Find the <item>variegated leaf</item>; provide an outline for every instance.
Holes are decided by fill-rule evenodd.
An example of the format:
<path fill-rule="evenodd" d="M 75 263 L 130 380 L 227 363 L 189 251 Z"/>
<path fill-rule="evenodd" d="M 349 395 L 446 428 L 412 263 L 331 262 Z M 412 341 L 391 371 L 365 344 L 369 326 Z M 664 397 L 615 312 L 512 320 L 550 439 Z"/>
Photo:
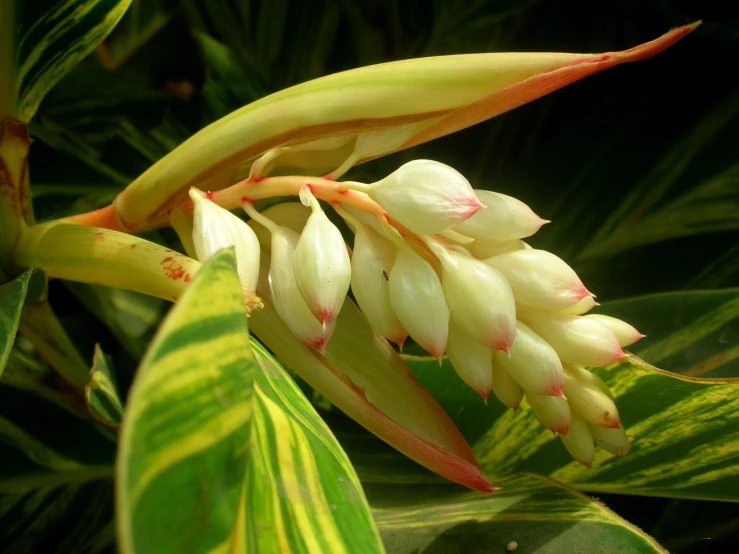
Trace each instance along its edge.
<path fill-rule="evenodd" d="M 356 475 L 330 432 L 279 365 L 259 346 L 250 347 L 242 290 L 235 269 L 234 251 L 224 250 L 209 261 L 164 322 L 140 368 L 131 391 L 122 428 L 118 461 L 117 514 L 120 547 L 123 552 L 227 551 L 232 552 L 377 552 L 383 551 Z"/>
<path fill-rule="evenodd" d="M 502 481 L 500 490 L 488 496 L 472 493 L 463 493 L 446 486 L 393 485 L 369 486 L 368 493 L 374 507 L 373 513 L 388 552 L 393 554 L 440 553 L 477 554 L 512 551 L 547 554 L 581 552 L 611 554 L 649 553 L 666 552 L 656 541 L 597 501 L 576 492 L 554 481 L 538 476 L 521 474 Z"/>
<path fill-rule="evenodd" d="M 122 17 L 132 0 L 9 0 L 14 2 L 18 24 L 18 34 L 15 52 L 16 64 L 17 118 L 27 123 L 33 116 L 46 93 L 73 67 L 102 41 Z"/>
<path fill-rule="evenodd" d="M 44 277 L 41 271 L 30 269 L 16 279 L 0 286 L 0 376 L 1 376 L 12 347 L 17 332 L 22 310 L 28 295 L 30 286 L 33 297 L 33 290 L 37 288 L 36 284 L 39 280 L 43 288 Z"/>

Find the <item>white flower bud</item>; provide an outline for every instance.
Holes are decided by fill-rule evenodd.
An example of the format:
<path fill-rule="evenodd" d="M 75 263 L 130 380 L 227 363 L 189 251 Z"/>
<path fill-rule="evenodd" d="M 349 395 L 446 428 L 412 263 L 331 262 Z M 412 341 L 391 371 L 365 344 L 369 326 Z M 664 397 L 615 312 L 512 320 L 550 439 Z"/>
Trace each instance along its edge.
<path fill-rule="evenodd" d="M 483 260 L 498 255 L 518 250 L 522 250 L 526 248 L 526 244 L 519 239 L 505 241 L 493 241 L 475 240 L 466 247 L 475 258 Z"/>
<path fill-rule="evenodd" d="M 627 356 L 623 351 L 614 334 L 604 325 L 598 321 L 587 317 L 556 314 L 518 308 L 519 318 L 524 321 L 553 347 L 562 361 L 574 364 L 594 367 L 605 366 Z"/>
<path fill-rule="evenodd" d="M 594 373 L 582 367 L 573 365 L 571 364 L 563 363 L 563 367 L 567 373 L 583 383 L 587 386 L 594 387 L 600 390 L 611 399 L 616 400 L 608 385 L 598 376 Z"/>
<path fill-rule="evenodd" d="M 301 234 L 294 253 L 294 273 L 299 290 L 310 309 L 320 323 L 325 324 L 333 322 L 337 316 L 346 297 L 351 282 L 351 266 L 345 243 L 340 231 L 327 217 L 316 200 L 307 188 L 302 188 L 301 194 L 311 206 L 313 211 Z"/>
<path fill-rule="evenodd" d="M 431 265 L 417 254 L 408 245 L 403 243 L 399 247 L 397 255 L 389 276 L 389 289 L 391 306 L 402 326 L 416 342 L 440 361 L 446 348 L 448 334 L 449 312 L 439 278 Z"/>
<path fill-rule="evenodd" d="M 526 397 L 531 407 L 536 418 L 542 425 L 551 430 L 562 435 L 567 435 L 569 427 L 571 414 L 568 402 L 565 398 L 556 396 L 549 396 L 526 392 Z"/>
<path fill-rule="evenodd" d="M 407 336 L 407 333 L 396 316 L 390 303 L 389 276 L 396 256 L 397 248 L 388 240 L 382 237 L 370 228 L 360 223 L 356 228 L 353 253 L 351 260 L 351 287 L 356 301 L 373 329 L 388 340 L 402 346 Z"/>
<path fill-rule="evenodd" d="M 502 352 L 495 352 L 496 363 L 503 367 L 525 390 L 538 394 L 553 396 L 562 396 L 563 390 L 563 370 L 562 365 L 555 351 L 549 344 L 526 325 L 519 321 L 517 324 L 516 339 L 511 348 L 510 356 Z"/>
<path fill-rule="evenodd" d="M 620 418 L 614 401 L 598 388 L 590 385 L 565 372 L 564 379 L 564 392 L 572 410 L 580 415 L 589 423 L 596 426 L 610 428 L 616 428 L 620 426 Z"/>
<path fill-rule="evenodd" d="M 524 390 L 497 361 L 494 356 L 493 363 L 493 382 L 492 389 L 495 395 L 501 403 L 514 410 L 517 410 L 524 396 Z"/>
<path fill-rule="evenodd" d="M 491 349 L 509 352 L 516 335 L 516 315 L 514 298 L 508 283 L 501 273 L 492 267 L 468 255 L 453 251 L 439 251 L 439 258 L 442 263 L 442 285 L 448 306 L 453 318 L 462 329 L 477 341 Z"/>
<path fill-rule="evenodd" d="M 465 383 L 478 393 L 485 403 L 491 390 L 493 381 L 492 367 L 493 351 L 489 348 L 479 343 L 464 330 L 452 319 L 449 325 L 448 341 L 446 349 L 447 355 L 455 370 Z"/>
<path fill-rule="evenodd" d="M 459 172 L 444 164 L 429 160 L 415 160 L 405 164 L 384 179 L 369 185 L 352 184 L 355 189 L 364 191 L 395 219 L 408 229 L 419 234 L 436 234 L 469 218 L 483 207 L 469 183 Z"/>
<path fill-rule="evenodd" d="M 299 289 L 294 274 L 294 253 L 300 236 L 293 231 L 282 227 L 272 230 L 271 257 L 269 276 L 270 293 L 272 302 L 277 312 L 295 336 L 305 344 L 316 349 L 323 351 L 333 332 L 335 325 L 335 320 L 325 325 L 321 324 L 310 310 Z"/>
<path fill-rule="evenodd" d="M 250 292 L 255 292 L 258 280 L 260 261 L 260 246 L 257 237 L 252 229 L 242 220 L 235 215 L 202 196 L 200 192 L 195 189 L 190 189 L 190 196 L 194 204 L 193 223 L 193 244 L 196 255 L 199 261 L 204 262 L 220 250 L 234 245 L 236 258 L 237 270 L 242 286 Z"/>
<path fill-rule="evenodd" d="M 627 436 L 623 428 L 604 428 L 591 425 L 589 428 L 596 444 L 605 450 L 617 456 L 622 457 L 629 453 L 630 448 Z"/>
<path fill-rule="evenodd" d="M 575 413 L 572 413 L 570 421 L 569 430 L 567 435 L 560 435 L 562 442 L 572 457 L 581 464 L 589 468 L 591 467 L 595 456 L 595 447 L 593 437 L 586 421 Z"/>
<path fill-rule="evenodd" d="M 574 305 L 570 307 L 563 310 L 557 311 L 562 314 L 571 315 L 581 315 L 586 313 L 594 307 L 599 305 L 593 296 L 588 295 L 583 298 L 578 302 Z"/>
<path fill-rule="evenodd" d="M 273 205 L 261 212 L 263 216 L 279 225 L 292 230 L 300 234 L 305 226 L 311 214 L 311 210 L 299 202 L 285 202 Z M 251 218 L 247 223 L 254 231 L 259 241 L 261 248 L 266 252 L 271 252 L 271 234 L 270 230 L 255 220 Z"/>
<path fill-rule="evenodd" d="M 610 316 L 599 314 L 592 314 L 585 316 L 594 319 L 602 323 L 611 330 L 616 337 L 621 347 L 628 346 L 636 342 L 645 336 L 632 326 L 624 321 Z"/>
<path fill-rule="evenodd" d="M 479 201 L 488 208 L 478 212 L 462 223 L 455 225 L 454 230 L 473 238 L 488 241 L 506 241 L 528 237 L 537 232 L 543 224 L 548 223 L 533 212 L 527 205 L 513 197 L 491 191 L 474 189 Z"/>
<path fill-rule="evenodd" d="M 499 270 L 509 282 L 517 303 L 536 309 L 554 311 L 570 308 L 587 296 L 592 296 L 572 269 L 560 258 L 544 250 L 531 249 L 513 251 L 486 259 L 485 262 Z"/>

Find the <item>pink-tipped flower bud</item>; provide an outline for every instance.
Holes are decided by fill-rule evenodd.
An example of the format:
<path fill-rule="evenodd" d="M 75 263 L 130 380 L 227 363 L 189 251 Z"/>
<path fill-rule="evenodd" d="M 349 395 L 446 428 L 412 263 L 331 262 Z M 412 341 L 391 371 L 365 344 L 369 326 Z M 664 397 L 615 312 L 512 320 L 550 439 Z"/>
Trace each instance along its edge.
<path fill-rule="evenodd" d="M 563 363 L 563 367 L 567 373 L 588 386 L 594 387 L 600 390 L 610 398 L 615 401 L 615 397 L 609 386 L 597 375 L 591 371 L 583 367 L 577 366 L 571 364 Z"/>
<path fill-rule="evenodd" d="M 483 207 L 466 178 L 449 166 L 432 160 L 415 160 L 405 164 L 385 178 L 372 184 L 354 188 L 365 192 L 385 209 L 393 218 L 412 231 L 419 234 L 436 234 L 466 220 Z"/>
<path fill-rule="evenodd" d="M 590 425 L 591 432 L 596 444 L 608 452 L 621 457 L 627 455 L 630 449 L 628 438 L 623 428 L 604 428 Z"/>
<path fill-rule="evenodd" d="M 496 364 L 501 366 L 526 390 L 537 394 L 553 396 L 562 396 L 563 390 L 563 370 L 561 362 L 553 348 L 542 338 L 526 325 L 519 321 L 517 325 L 516 339 L 510 351 L 510 355 L 500 352 L 495 353 Z"/>
<path fill-rule="evenodd" d="M 524 249 L 510 252 L 486 259 L 485 262 L 499 270 L 507 279 L 519 304 L 536 309 L 554 311 L 570 308 L 587 296 L 591 296 L 575 272 L 560 258 L 546 251 L 533 249 L 529 250 Z"/>
<path fill-rule="evenodd" d="M 269 280 L 271 300 L 277 312 L 296 337 L 308 346 L 323 351 L 333 332 L 335 325 L 335 320 L 325 325 L 320 323 L 310 309 L 299 289 L 294 275 L 294 253 L 299 240 L 299 235 L 293 231 L 283 227 L 272 229 L 271 252 L 271 258 L 269 274 Z"/>
<path fill-rule="evenodd" d="M 516 335 L 516 316 L 514 296 L 508 283 L 499 271 L 467 254 L 449 250 L 439 251 L 442 267 L 442 285 L 448 306 L 453 318 L 461 328 L 475 340 L 489 348 L 509 352 Z"/>
<path fill-rule="evenodd" d="M 471 243 L 464 246 L 475 258 L 483 260 L 509 252 L 526 249 L 526 244 L 519 239 L 505 241 L 493 241 L 475 240 Z"/>
<path fill-rule="evenodd" d="M 587 423 L 582 417 L 572 412 L 570 421 L 569 430 L 567 435 L 560 435 L 561 440 L 569 453 L 576 461 L 588 468 L 592 467 L 595 455 L 595 449 L 594 440 Z"/>
<path fill-rule="evenodd" d="M 503 367 L 498 364 L 494 356 L 493 361 L 493 383 L 492 388 L 493 392 L 500 402 L 513 410 L 517 410 L 524 396 L 524 390 L 508 373 Z"/>
<path fill-rule="evenodd" d="M 464 235 L 480 240 L 505 241 L 523 238 L 530 236 L 537 232 L 543 224 L 548 223 L 537 215 L 524 203 L 512 197 L 491 191 L 475 189 L 475 193 L 482 204 L 486 206 L 485 210 L 480 211 L 462 223 L 456 225 L 454 229 Z"/>
<path fill-rule="evenodd" d="M 390 300 L 389 277 L 398 249 L 388 240 L 382 237 L 369 227 L 359 223 L 356 227 L 353 254 L 351 260 L 351 287 L 356 301 L 374 330 L 390 341 L 402 346 L 408 334 L 393 311 Z"/>
<path fill-rule="evenodd" d="M 591 318 L 604 324 L 616 337 L 621 347 L 628 346 L 645 337 L 644 335 L 631 325 L 624 321 L 607 315 L 597 314 L 591 314 L 584 317 Z"/>
<path fill-rule="evenodd" d="M 564 379 L 564 392 L 572 410 L 582 416 L 586 421 L 595 426 L 609 428 L 618 428 L 621 424 L 617 408 L 613 400 L 601 390 L 572 376 L 569 372 L 565 372 Z"/>
<path fill-rule="evenodd" d="M 242 220 L 227 210 L 207 199 L 197 190 L 193 188 L 189 192 L 194 205 L 193 220 L 193 232 L 192 236 L 195 253 L 199 261 L 204 262 L 222 248 L 233 246 L 235 250 L 237 270 L 242 286 L 251 293 L 256 290 L 259 272 L 260 260 L 260 246 L 257 237 L 252 229 Z"/>
<path fill-rule="evenodd" d="M 524 321 L 553 347 L 563 362 L 574 364 L 595 367 L 604 366 L 614 362 L 626 356 L 613 333 L 599 321 L 587 317 L 548 313 L 519 307 L 518 314 L 520 319 Z"/>
<path fill-rule="evenodd" d="M 567 315 L 581 315 L 586 313 L 599 304 L 598 304 L 593 296 L 588 295 L 583 298 L 578 302 L 574 305 L 570 307 L 563 310 L 559 310 L 559 313 Z"/>
<path fill-rule="evenodd" d="M 565 398 L 557 396 L 549 396 L 526 392 L 526 397 L 537 420 L 545 427 L 553 431 L 562 435 L 567 435 L 569 427 L 571 414 L 568 402 Z"/>
<path fill-rule="evenodd" d="M 431 265 L 423 259 L 407 244 L 401 243 L 388 279 L 391 306 L 402 326 L 416 342 L 433 356 L 440 360 L 446 348 L 450 315 L 439 278 Z"/>
<path fill-rule="evenodd" d="M 455 370 L 465 383 L 478 393 L 485 402 L 491 390 L 493 381 L 492 368 L 493 350 L 479 343 L 452 319 L 449 326 L 449 332 L 446 350 L 447 355 Z"/>
<path fill-rule="evenodd" d="M 349 289 L 351 278 L 351 265 L 345 242 L 338 228 L 330 221 L 308 189 L 304 187 L 301 191 L 301 198 L 304 204 L 311 206 L 312 212 L 301 234 L 294 253 L 294 272 L 297 285 L 304 299 L 311 311 L 321 324 L 327 324 L 333 322 L 339 313 Z"/>

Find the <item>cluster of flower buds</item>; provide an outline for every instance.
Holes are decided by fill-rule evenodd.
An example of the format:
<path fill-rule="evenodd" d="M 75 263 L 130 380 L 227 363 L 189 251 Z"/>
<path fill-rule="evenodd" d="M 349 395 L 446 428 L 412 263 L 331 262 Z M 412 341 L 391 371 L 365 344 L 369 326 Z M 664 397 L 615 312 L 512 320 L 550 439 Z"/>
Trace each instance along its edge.
<path fill-rule="evenodd" d="M 374 183 L 342 182 L 341 188 L 366 195 L 385 211 L 379 218 L 348 205 L 332 204 L 355 234 L 351 256 L 339 229 L 330 221 L 308 185 L 299 190 L 305 216 L 296 218 L 293 225 L 284 225 L 244 203 L 246 214 L 271 233 L 268 283 L 272 305 L 293 333 L 305 344 L 322 351 L 330 339 L 349 288 L 372 328 L 380 335 L 401 347 L 408 336 L 441 362 L 445 352 L 458 375 L 486 401 L 491 390 L 502 403 L 516 411 L 525 396 L 536 418 L 546 427 L 559 434 L 567 450 L 580 463 L 591 466 L 597 445 L 616 455 L 625 455 L 629 448 L 611 392 L 602 380 L 583 367 L 606 366 L 626 356 L 622 349 L 643 336 L 628 323 L 603 315 L 585 315 L 597 302 L 566 262 L 546 251 L 534 249 L 521 240 L 536 233 L 545 222 L 525 204 L 507 195 L 473 188 L 461 174 L 449 166 L 429 160 L 415 160 L 403 166 L 387 177 Z M 253 231 L 238 218 L 192 190 L 191 195 L 195 203 L 193 239 L 198 258 L 203 260 L 224 246 L 235 244 L 239 271 L 245 289 L 255 290 L 259 268 L 259 244 Z"/>

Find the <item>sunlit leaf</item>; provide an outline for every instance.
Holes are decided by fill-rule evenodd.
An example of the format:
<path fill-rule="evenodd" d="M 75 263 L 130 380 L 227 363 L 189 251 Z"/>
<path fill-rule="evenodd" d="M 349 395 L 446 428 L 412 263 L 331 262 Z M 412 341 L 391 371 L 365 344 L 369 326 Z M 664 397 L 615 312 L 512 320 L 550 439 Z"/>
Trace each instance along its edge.
<path fill-rule="evenodd" d="M 240 281 L 236 273 L 234 252 L 226 249 L 210 259 L 162 325 L 139 370 L 126 407 L 118 458 L 117 515 L 120 548 L 124 552 L 144 551 L 169 552 L 190 551 L 329 552 L 381 552 L 381 547 L 358 481 L 341 448 L 285 372 L 260 346 L 251 351 Z"/>

